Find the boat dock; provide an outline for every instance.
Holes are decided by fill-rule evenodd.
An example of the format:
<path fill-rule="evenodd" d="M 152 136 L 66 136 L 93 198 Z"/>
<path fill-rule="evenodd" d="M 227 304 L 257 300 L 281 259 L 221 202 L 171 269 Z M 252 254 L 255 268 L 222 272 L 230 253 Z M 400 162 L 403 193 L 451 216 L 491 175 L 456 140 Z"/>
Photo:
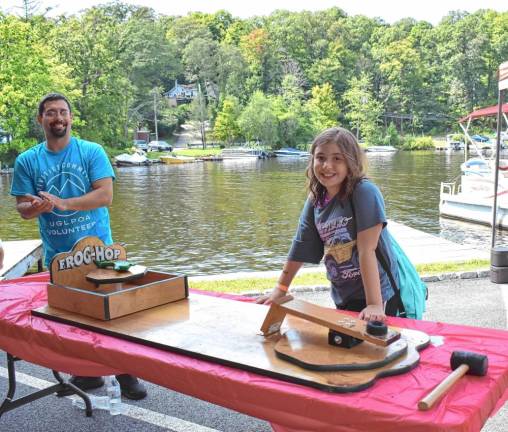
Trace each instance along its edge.
<path fill-rule="evenodd" d="M 422 264 L 445 263 L 456 263 L 478 259 L 485 260 L 490 260 L 490 251 L 471 248 L 470 246 L 461 245 L 434 235 L 426 233 L 403 224 L 389 220 L 388 223 L 388 228 L 390 232 L 397 241 L 408 256 L 414 265 Z M 275 271 L 245 272 L 191 277 L 191 279 L 196 281 L 201 280 L 229 280 L 243 278 L 263 278 L 276 277 L 280 274 L 280 270 Z M 319 266 L 311 266 L 302 268 L 298 273 L 313 272 L 325 272 L 324 265 L 320 264 Z"/>
<path fill-rule="evenodd" d="M 490 251 L 471 248 L 470 246 L 461 245 L 434 235 L 429 234 L 400 223 L 390 220 L 388 223 L 388 228 L 393 236 L 397 241 L 408 256 L 413 264 L 449 263 L 466 261 L 478 259 L 490 259 Z"/>

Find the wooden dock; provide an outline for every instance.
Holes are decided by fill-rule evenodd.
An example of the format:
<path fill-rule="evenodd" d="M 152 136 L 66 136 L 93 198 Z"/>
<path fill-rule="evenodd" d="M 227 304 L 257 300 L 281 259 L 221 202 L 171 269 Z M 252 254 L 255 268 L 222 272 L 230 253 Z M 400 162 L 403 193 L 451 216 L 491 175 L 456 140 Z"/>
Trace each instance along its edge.
<path fill-rule="evenodd" d="M 490 250 L 483 250 L 471 248 L 470 246 L 461 245 L 434 235 L 426 233 L 403 224 L 388 220 L 388 228 L 390 232 L 408 256 L 414 265 L 422 264 L 453 263 L 468 261 L 478 259 L 490 260 Z M 252 272 L 244 272 L 214 275 L 200 276 L 191 277 L 191 281 L 206 280 L 230 280 L 242 278 L 263 278 L 276 277 L 280 274 L 280 270 L 274 271 Z M 319 266 L 305 267 L 300 270 L 299 273 L 312 272 L 325 272 L 324 264 L 320 264 Z"/>
<path fill-rule="evenodd" d="M 390 220 L 388 223 L 388 229 L 414 264 L 447 263 L 468 261 L 478 259 L 490 259 L 490 250 L 483 250 L 471 248 L 470 246 L 461 245 L 434 235 L 428 234 L 403 224 L 398 223 Z"/>
<path fill-rule="evenodd" d="M 3 267 L 0 271 L 0 280 L 7 279 L 11 279 L 23 276 L 30 268 L 33 264 L 38 263 L 38 270 L 42 272 L 42 265 L 43 249 L 41 240 L 22 240 L 20 241 L 6 241 L 2 242 L 4 253 L 4 260 Z"/>

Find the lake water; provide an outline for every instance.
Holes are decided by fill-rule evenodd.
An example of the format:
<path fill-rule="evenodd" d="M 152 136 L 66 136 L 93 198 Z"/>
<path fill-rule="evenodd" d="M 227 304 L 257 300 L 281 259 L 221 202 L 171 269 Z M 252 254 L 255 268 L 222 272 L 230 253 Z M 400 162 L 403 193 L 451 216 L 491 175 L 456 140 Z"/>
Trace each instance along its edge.
<path fill-rule="evenodd" d="M 283 263 L 296 228 L 300 211 L 305 199 L 305 173 L 306 161 L 275 159 L 268 160 L 211 162 L 177 165 L 156 165 L 149 167 L 118 168 L 111 217 L 114 240 L 126 243 L 129 259 L 146 265 L 153 269 L 185 273 L 189 275 L 218 274 L 227 272 L 273 270 L 279 269 Z M 369 177 L 378 184 L 385 198 L 388 217 L 415 228 L 458 242 L 480 248 L 490 249 L 490 228 L 438 218 L 439 182 L 455 180 L 464 155 L 459 154 L 399 152 L 393 155 L 369 155 Z M 36 220 L 23 221 L 15 211 L 14 200 L 9 194 L 11 176 L 0 176 L 0 239 L 11 240 L 39 238 Z"/>

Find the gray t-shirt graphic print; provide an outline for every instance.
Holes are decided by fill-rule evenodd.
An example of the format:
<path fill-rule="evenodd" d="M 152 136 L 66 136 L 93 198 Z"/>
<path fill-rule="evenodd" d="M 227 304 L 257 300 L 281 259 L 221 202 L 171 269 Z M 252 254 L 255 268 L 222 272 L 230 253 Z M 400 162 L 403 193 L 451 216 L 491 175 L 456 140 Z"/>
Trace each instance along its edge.
<path fill-rule="evenodd" d="M 353 299 L 360 299 L 365 298 L 361 276 L 356 241 L 357 233 L 382 223 L 383 227 L 379 241 L 380 250 L 389 264 L 395 278 L 397 278 L 397 267 L 394 261 L 390 238 L 386 228 L 386 219 L 383 199 L 378 187 L 368 180 L 362 180 L 355 188 L 351 198 L 355 209 L 354 215 L 350 200 L 341 201 L 336 197 L 323 206 L 313 204 L 312 200 L 307 199 L 301 214 L 298 228 L 287 259 L 296 261 L 312 263 L 319 263 L 323 257 L 327 272 L 327 276 L 332 286 L 332 297 L 337 306 Z M 387 301 L 393 296 L 394 292 L 388 277 L 382 266 L 378 263 L 383 301 Z"/>

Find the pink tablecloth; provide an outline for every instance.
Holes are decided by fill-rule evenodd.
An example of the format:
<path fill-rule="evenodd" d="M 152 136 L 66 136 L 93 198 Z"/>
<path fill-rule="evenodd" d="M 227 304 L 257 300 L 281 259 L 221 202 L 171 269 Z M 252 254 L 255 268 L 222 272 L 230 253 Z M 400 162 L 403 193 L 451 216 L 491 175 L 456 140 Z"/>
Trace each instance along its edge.
<path fill-rule="evenodd" d="M 380 379 L 369 389 L 357 393 L 333 394 L 153 348 L 32 316 L 30 310 L 46 305 L 46 284 L 49 277 L 46 273 L 0 283 L 0 348 L 27 361 L 64 372 L 83 375 L 103 375 L 117 373 L 129 373 L 146 380 L 189 395 L 269 421 L 276 432 L 293 431 L 351 432 L 355 431 L 454 432 L 479 431 L 489 416 L 506 400 L 508 383 L 508 332 L 498 330 L 392 318 L 389 323 L 444 337 L 444 345 L 431 346 L 422 351 L 420 365 L 408 373 Z M 416 409 L 417 402 L 449 373 L 449 357 L 454 350 L 473 351 L 489 355 L 489 369 L 486 377 L 465 376 L 461 379 L 436 407 L 424 413 Z"/>

